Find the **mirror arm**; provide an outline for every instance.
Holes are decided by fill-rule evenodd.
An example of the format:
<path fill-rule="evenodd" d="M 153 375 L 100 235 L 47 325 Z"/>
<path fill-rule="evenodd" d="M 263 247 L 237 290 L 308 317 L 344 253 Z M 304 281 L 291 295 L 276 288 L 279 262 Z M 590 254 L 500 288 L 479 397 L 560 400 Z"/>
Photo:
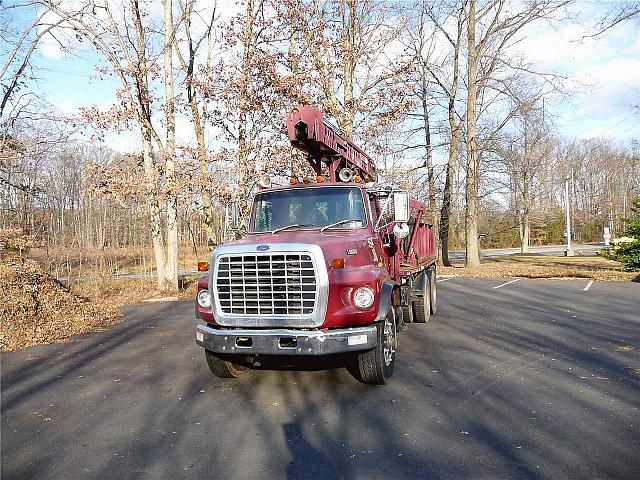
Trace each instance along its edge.
<path fill-rule="evenodd" d="M 392 197 L 393 196 L 389 195 L 381 209 L 380 215 L 375 225 L 374 226 L 374 231 L 378 232 L 379 231 L 391 224 L 388 224 L 380 228 L 380 224 L 383 219 L 392 198 Z"/>

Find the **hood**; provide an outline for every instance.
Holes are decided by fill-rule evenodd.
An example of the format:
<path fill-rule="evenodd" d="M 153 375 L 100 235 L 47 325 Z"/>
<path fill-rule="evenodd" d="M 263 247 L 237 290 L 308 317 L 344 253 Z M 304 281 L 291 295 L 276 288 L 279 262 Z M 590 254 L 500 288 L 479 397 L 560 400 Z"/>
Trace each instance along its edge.
<path fill-rule="evenodd" d="M 346 265 L 352 267 L 370 265 L 373 260 L 368 242 L 371 235 L 368 230 L 360 229 L 353 231 L 328 231 L 321 233 L 317 231 L 287 231 L 278 233 L 274 235 L 269 233 L 259 234 L 252 234 L 242 239 L 231 242 L 224 245 L 246 245 L 250 251 L 249 245 L 267 245 L 279 243 L 298 243 L 318 245 L 322 250 L 326 261 L 330 263 L 333 258 L 344 258 Z"/>

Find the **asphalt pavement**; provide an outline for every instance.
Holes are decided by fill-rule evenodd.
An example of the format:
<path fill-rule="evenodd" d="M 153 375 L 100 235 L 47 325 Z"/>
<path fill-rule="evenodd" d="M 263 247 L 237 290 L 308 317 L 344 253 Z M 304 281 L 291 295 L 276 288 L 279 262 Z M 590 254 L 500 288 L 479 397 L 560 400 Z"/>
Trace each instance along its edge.
<path fill-rule="evenodd" d="M 122 322 L 105 332 L 76 337 L 72 343 L 37 347 L 1 355 L 2 479 L 148 478 L 285 479 L 561 478 L 640 479 L 640 380 L 633 369 L 640 369 L 640 285 L 636 283 L 592 282 L 586 280 L 448 279 L 439 280 L 439 313 L 427 325 L 412 325 L 399 337 L 398 358 L 392 383 L 381 387 L 361 385 L 342 368 L 322 370 L 307 361 L 304 372 L 286 369 L 254 371 L 234 381 L 212 377 L 194 340 L 193 305 L 187 301 L 129 307 Z"/>

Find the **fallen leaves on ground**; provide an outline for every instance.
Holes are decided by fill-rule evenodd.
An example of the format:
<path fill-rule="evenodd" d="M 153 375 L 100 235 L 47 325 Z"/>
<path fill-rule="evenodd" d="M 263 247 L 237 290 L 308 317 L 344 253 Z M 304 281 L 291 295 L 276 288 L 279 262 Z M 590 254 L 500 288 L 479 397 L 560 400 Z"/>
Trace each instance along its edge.
<path fill-rule="evenodd" d="M 634 350 L 634 348 L 633 346 L 625 345 L 626 346 L 621 346 L 614 349 L 615 352 L 629 352 Z"/>
<path fill-rule="evenodd" d="M 117 322 L 122 313 L 120 306 L 139 303 L 145 299 L 173 295 L 182 300 L 194 300 L 198 282 L 191 282 L 176 294 L 156 290 L 154 279 L 105 280 L 74 283 L 68 286 L 45 273 L 39 263 L 31 260 L 14 258 L 0 261 L 0 351 L 9 351 L 41 344 L 60 343 L 70 336 L 83 333 L 101 331 Z"/>
<path fill-rule="evenodd" d="M 100 330 L 113 323 L 121 314 L 117 307 L 96 299 L 74 293 L 71 289 L 55 279 L 45 274 L 40 265 L 32 260 L 21 260 L 3 260 L 0 264 L 0 351 L 13 350 L 39 344 L 57 342 L 71 335 Z"/>

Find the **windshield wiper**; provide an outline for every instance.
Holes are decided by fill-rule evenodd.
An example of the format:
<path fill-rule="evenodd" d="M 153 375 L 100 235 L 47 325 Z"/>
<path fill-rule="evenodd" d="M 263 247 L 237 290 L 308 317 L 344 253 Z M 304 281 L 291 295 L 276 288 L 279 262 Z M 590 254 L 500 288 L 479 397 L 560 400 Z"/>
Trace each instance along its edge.
<path fill-rule="evenodd" d="M 314 226 L 316 225 L 312 223 L 309 224 L 293 224 L 282 227 L 275 229 L 270 233 L 274 234 L 288 229 L 295 228 L 300 228 Z"/>
<path fill-rule="evenodd" d="M 322 233 L 327 229 L 335 227 L 351 222 L 357 221 L 359 220 L 347 219 L 346 220 L 342 220 L 325 226 L 320 229 L 320 233 Z"/>

